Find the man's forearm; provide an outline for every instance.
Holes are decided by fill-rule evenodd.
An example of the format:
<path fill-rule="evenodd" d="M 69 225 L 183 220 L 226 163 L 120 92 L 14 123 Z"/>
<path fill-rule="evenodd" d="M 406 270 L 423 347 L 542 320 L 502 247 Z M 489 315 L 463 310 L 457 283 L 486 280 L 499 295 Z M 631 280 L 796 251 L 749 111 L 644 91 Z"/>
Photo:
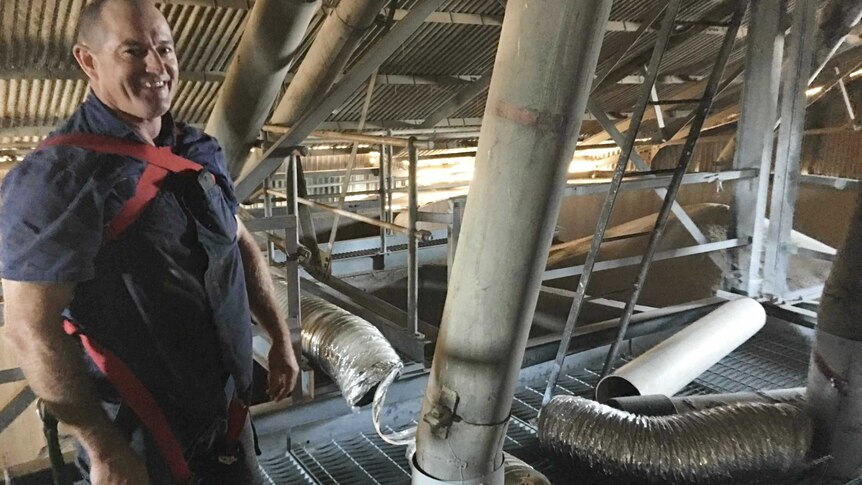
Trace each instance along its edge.
<path fill-rule="evenodd" d="M 274 288 L 269 272 L 267 262 L 250 233 L 241 227 L 238 238 L 240 250 L 243 262 L 247 290 L 250 308 L 256 319 L 273 341 L 279 340 L 285 342 L 290 342 L 290 332 L 279 310 L 274 294 Z"/>
<path fill-rule="evenodd" d="M 81 349 L 62 330 L 61 311 L 71 296 L 71 288 L 60 285 L 39 286 L 34 284 L 4 281 L 6 336 L 11 348 L 15 349 L 22 370 L 35 394 L 43 399 L 49 410 L 62 422 L 66 423 L 95 461 L 111 453 L 124 443 L 120 434 L 107 417 L 95 395 L 82 356 Z"/>

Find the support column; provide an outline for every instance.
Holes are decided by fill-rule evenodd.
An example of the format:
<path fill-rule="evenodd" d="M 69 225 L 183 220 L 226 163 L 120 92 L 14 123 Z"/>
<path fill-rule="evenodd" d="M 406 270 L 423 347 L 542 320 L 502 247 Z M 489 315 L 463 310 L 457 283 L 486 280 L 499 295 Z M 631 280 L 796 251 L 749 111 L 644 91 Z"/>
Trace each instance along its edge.
<path fill-rule="evenodd" d="M 277 97 L 284 82 L 289 66 L 314 14 L 319 8 L 320 0 L 257 0 L 254 5 L 213 110 L 207 123 L 205 131 L 220 141 L 231 176 L 236 177 L 251 148 L 266 120 L 267 115 Z"/>
<path fill-rule="evenodd" d="M 787 290 L 787 269 L 791 245 L 790 240 L 798 191 L 802 142 L 804 134 L 804 121 L 807 102 L 806 92 L 811 68 L 817 28 L 816 14 L 817 2 L 813 0 L 798 0 L 795 6 L 790 40 L 787 46 L 787 58 L 782 76 L 782 92 L 781 121 L 777 146 L 773 185 L 769 216 L 770 222 L 767 238 L 764 271 L 764 292 L 780 298 Z"/>
<path fill-rule="evenodd" d="M 507 7 L 480 136 L 475 175 L 470 190 L 460 240 L 453 267 L 433 364 L 418 427 L 415 484 L 430 480 L 502 484 L 502 450 L 514 389 L 523 355 L 565 183 L 566 172 L 573 156 L 612 0 L 509 0 Z"/>
<path fill-rule="evenodd" d="M 769 186 L 770 171 L 772 164 L 773 145 L 784 39 L 780 27 L 784 0 L 758 0 L 750 3 L 751 15 L 747 45 L 742 99 L 740 103 L 742 108 L 737 137 L 737 151 L 734 163 L 736 169 L 759 168 L 758 177 L 734 183 L 734 198 L 732 209 L 735 216 L 736 238 L 744 241 L 750 240 L 751 246 L 738 249 L 737 269 L 739 273 L 738 288 L 750 296 L 760 295 L 762 279 L 762 256 L 765 231 L 764 223 Z"/>
<path fill-rule="evenodd" d="M 862 300 L 859 296 L 862 290 L 862 199 L 860 199 L 843 246 L 839 251 L 834 262 L 821 299 L 817 330 L 809 368 L 807 400 L 810 412 L 815 422 L 815 436 L 813 445 L 814 457 L 831 456 L 824 469 L 823 484 L 845 484 L 862 475 Z"/>

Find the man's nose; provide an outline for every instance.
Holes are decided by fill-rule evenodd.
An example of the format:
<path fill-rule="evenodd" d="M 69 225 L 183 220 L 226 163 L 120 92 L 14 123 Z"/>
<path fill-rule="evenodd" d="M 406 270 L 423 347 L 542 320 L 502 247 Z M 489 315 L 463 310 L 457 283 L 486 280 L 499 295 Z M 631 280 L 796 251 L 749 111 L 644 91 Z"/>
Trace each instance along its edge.
<path fill-rule="evenodd" d="M 160 75 L 166 72 L 166 65 L 159 52 L 154 48 L 149 49 L 145 59 L 146 66 L 147 72 Z"/>

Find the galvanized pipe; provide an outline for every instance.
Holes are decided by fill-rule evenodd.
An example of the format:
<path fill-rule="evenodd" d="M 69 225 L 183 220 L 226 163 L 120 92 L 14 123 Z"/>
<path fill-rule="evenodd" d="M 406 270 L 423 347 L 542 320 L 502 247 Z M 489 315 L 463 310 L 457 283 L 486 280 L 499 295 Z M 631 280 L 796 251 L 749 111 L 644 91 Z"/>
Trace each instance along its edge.
<path fill-rule="evenodd" d="M 817 329 L 808 378 L 808 397 L 809 409 L 815 421 L 814 453 L 818 456 L 831 456 L 825 471 L 827 479 L 824 483 L 844 483 L 862 475 L 862 324 L 862 300 L 859 295 L 862 291 L 862 199 L 860 199 L 843 246 L 838 252 L 821 298 Z"/>
<path fill-rule="evenodd" d="M 539 287 L 565 183 L 566 173 L 574 151 L 612 1 L 608 0 L 509 0 L 481 130 L 476 167 L 454 263 L 431 372 L 418 428 L 416 463 L 422 472 L 442 481 L 502 483 L 502 448 L 515 386 L 539 292 Z"/>
<path fill-rule="evenodd" d="M 353 0 L 339 2 L 337 6 L 330 11 L 298 69 L 272 115 L 270 123 L 292 126 L 309 106 L 311 102 L 322 97 L 341 73 L 361 38 L 372 25 L 376 16 L 386 4 L 386 0 Z"/>
<path fill-rule="evenodd" d="M 320 0 L 260 0 L 255 3 L 248 20 L 239 45 L 206 126 L 205 131 L 218 139 L 224 151 L 229 170 L 234 178 L 238 175 L 253 143 L 257 138 L 271 108 L 279 93 L 292 60 L 313 16 L 320 6 Z"/>

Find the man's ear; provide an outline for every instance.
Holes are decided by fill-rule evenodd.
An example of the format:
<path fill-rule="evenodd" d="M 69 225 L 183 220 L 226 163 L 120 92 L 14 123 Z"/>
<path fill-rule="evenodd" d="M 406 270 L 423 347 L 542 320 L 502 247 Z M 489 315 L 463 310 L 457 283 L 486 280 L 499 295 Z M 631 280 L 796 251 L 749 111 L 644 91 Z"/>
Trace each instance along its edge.
<path fill-rule="evenodd" d="M 98 78 L 97 72 L 95 66 L 96 61 L 95 57 L 88 47 L 81 44 L 75 44 L 72 49 L 74 57 L 81 68 L 90 80 L 97 80 Z"/>

